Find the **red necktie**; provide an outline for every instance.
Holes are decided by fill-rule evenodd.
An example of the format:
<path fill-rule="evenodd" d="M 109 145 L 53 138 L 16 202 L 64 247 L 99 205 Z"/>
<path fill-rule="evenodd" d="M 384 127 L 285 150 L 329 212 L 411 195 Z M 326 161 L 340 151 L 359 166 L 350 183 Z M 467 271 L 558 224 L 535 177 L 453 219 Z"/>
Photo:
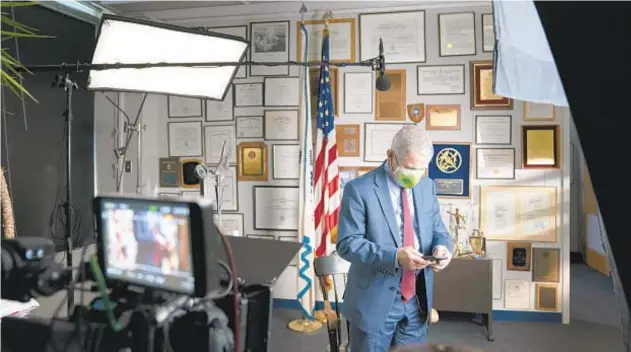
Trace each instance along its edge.
<path fill-rule="evenodd" d="M 405 247 L 409 246 L 414 247 L 414 231 L 412 218 L 407 197 L 406 189 L 402 188 L 401 195 L 403 215 L 403 246 Z M 414 297 L 416 289 L 416 275 L 415 270 L 408 270 L 404 269 L 400 289 L 402 297 L 406 302 Z"/>

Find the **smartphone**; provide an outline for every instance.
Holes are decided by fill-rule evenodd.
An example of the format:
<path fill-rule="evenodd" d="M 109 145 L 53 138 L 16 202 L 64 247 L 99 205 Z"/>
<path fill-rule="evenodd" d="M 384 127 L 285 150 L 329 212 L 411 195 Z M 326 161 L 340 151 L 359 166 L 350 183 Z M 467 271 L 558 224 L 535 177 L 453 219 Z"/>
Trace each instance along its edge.
<path fill-rule="evenodd" d="M 427 256 L 423 256 L 423 259 L 427 261 L 438 262 L 442 261 L 447 259 L 447 257 L 443 257 Z"/>

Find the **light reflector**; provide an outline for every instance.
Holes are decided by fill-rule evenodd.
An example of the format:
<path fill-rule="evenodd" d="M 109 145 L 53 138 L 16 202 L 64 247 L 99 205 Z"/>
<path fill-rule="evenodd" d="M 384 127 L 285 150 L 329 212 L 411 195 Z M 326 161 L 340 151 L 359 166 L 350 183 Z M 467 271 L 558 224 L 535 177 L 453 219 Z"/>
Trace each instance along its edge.
<path fill-rule="evenodd" d="M 229 35 L 197 30 L 147 21 L 116 16 L 103 15 L 92 64 L 136 64 L 242 62 L 245 58 L 248 42 L 241 38 Z M 144 92 L 204 98 L 214 100 L 223 100 L 239 66 L 202 66 L 190 67 L 175 66 L 173 67 L 120 68 L 90 71 L 88 90 L 98 90 Z"/>

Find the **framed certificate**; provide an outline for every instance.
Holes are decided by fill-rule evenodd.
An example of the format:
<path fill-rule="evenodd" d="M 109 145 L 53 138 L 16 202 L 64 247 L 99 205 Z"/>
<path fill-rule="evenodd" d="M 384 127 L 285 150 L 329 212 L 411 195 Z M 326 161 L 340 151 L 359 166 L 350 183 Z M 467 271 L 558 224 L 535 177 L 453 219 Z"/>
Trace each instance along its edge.
<path fill-rule="evenodd" d="M 203 104 L 202 100 L 198 98 L 194 98 L 175 96 L 169 95 L 167 99 L 168 111 L 168 118 L 199 118 L 203 117 Z"/>
<path fill-rule="evenodd" d="M 403 11 L 399 12 L 364 13 L 359 15 L 360 41 L 360 60 L 363 61 L 372 59 L 379 56 L 379 47 L 380 39 L 384 41 L 384 54 L 387 63 L 391 64 L 396 63 L 419 63 L 426 62 L 426 45 L 425 36 L 426 30 L 425 11 Z"/>
<path fill-rule="evenodd" d="M 417 68 L 417 95 L 460 95 L 465 94 L 465 65 L 453 65 L 431 66 L 419 65 Z"/>
<path fill-rule="evenodd" d="M 250 49 L 250 56 L 252 61 L 261 63 L 270 62 L 288 62 L 290 58 L 289 52 L 290 42 L 289 28 L 290 26 L 290 21 L 274 21 L 272 22 L 256 22 L 250 23 L 250 29 L 251 33 L 250 38 L 251 42 Z M 250 68 L 250 76 L 284 76 L 289 75 L 289 65 L 274 66 L 252 65 Z"/>
<path fill-rule="evenodd" d="M 233 86 L 234 99 L 233 97 L 235 107 L 259 107 L 263 106 L 264 102 L 264 87 L 263 83 L 235 83 Z"/>
<path fill-rule="evenodd" d="M 234 120 L 234 104 L 233 100 L 234 96 L 230 90 L 225 96 L 224 101 L 216 100 L 206 100 L 206 122 L 230 122 Z M 233 89 L 232 87 L 229 89 Z"/>
<path fill-rule="evenodd" d="M 205 159 L 207 164 L 219 164 L 221 159 L 224 142 L 225 142 L 229 155 L 228 162 L 234 164 L 236 161 L 236 146 L 235 125 L 210 125 L 204 127 L 205 144 Z"/>
<path fill-rule="evenodd" d="M 391 85 L 387 91 L 381 91 L 377 90 L 375 99 L 376 107 L 375 120 L 380 121 L 405 121 L 407 118 L 406 99 L 407 100 L 406 69 L 393 69 L 391 70 L 386 70 L 386 75 L 390 81 Z"/>
<path fill-rule="evenodd" d="M 267 94 L 264 94 L 264 107 L 298 107 L 300 104 L 300 81 L 299 77 L 264 77 L 264 90 Z"/>
<path fill-rule="evenodd" d="M 524 108 L 524 121 L 555 121 L 555 109 L 554 105 L 550 104 L 543 104 L 527 102 L 523 102 Z"/>
<path fill-rule="evenodd" d="M 300 156 L 301 146 L 298 144 L 277 144 L 272 146 L 272 178 L 279 180 L 298 180 L 300 173 Z"/>
<path fill-rule="evenodd" d="M 298 231 L 299 215 L 299 187 L 295 186 L 253 186 L 254 204 L 254 230 L 287 231 Z"/>
<path fill-rule="evenodd" d="M 535 286 L 535 309 L 543 311 L 550 311 L 555 312 L 559 310 L 558 285 L 556 284 L 552 284 L 536 283 Z"/>
<path fill-rule="evenodd" d="M 373 114 L 374 96 L 374 80 L 372 72 L 346 72 L 344 75 L 344 114 Z"/>
<path fill-rule="evenodd" d="M 263 116 L 240 116 L 236 118 L 236 139 L 257 138 L 264 138 L 264 120 Z"/>
<path fill-rule="evenodd" d="M 203 140 L 202 137 L 202 122 L 169 122 L 167 126 L 169 157 L 194 156 L 202 156 L 202 151 Z"/>
<path fill-rule="evenodd" d="M 264 123 L 265 133 L 264 131 L 265 140 L 272 141 L 299 141 L 299 129 L 298 110 L 266 110 L 264 113 Z"/>
<path fill-rule="evenodd" d="M 512 145 L 512 117 L 509 115 L 493 115 L 489 116 L 475 116 L 475 144 L 494 145 Z"/>
<path fill-rule="evenodd" d="M 408 123 L 393 124 L 371 123 L 365 123 L 364 126 L 365 135 L 364 140 L 364 162 L 383 162 L 387 157 L 387 150 L 391 148 L 391 144 L 395 134 L 405 125 L 412 125 Z"/>
<path fill-rule="evenodd" d="M 338 147 L 338 155 L 342 157 L 360 157 L 360 124 L 351 124 L 349 125 L 336 125 L 336 143 Z"/>
<path fill-rule="evenodd" d="M 225 235 L 239 237 L 244 237 L 244 218 L 243 214 L 237 213 L 221 213 L 221 224 L 218 226 L 222 231 Z M 214 217 L 215 222 L 218 223 L 218 215 L 216 213 Z"/>
<path fill-rule="evenodd" d="M 476 160 L 476 179 L 494 179 L 511 180 L 515 179 L 515 148 L 477 148 L 476 151 L 477 155 Z"/>
<path fill-rule="evenodd" d="M 438 15 L 439 49 L 439 56 L 443 57 L 454 56 L 463 56 L 476 55 L 475 17 L 475 12 L 466 12 L 464 13 L 444 13 Z"/>
<path fill-rule="evenodd" d="M 560 152 L 558 138 L 559 140 L 559 129 L 557 125 L 524 125 L 522 128 L 522 168 L 540 169 L 543 168 L 560 168 L 560 163 L 559 156 Z"/>
<path fill-rule="evenodd" d="M 228 26 L 208 27 L 207 30 L 213 32 L 217 33 L 231 35 L 248 40 L 248 25 L 239 25 L 237 26 Z M 247 66 L 240 66 L 236 73 L 235 78 L 247 78 Z M 247 60 L 247 56 L 245 59 Z"/>
<path fill-rule="evenodd" d="M 493 93 L 493 62 L 489 60 L 487 61 L 471 61 L 471 82 L 472 86 L 471 99 L 471 110 L 513 110 L 513 101 L 512 99 L 499 96 Z"/>
<path fill-rule="evenodd" d="M 356 27 L 355 18 L 333 18 L 328 21 L 329 33 L 329 44 L 330 62 L 356 62 Z M 307 51 L 308 55 L 307 59 L 302 57 L 305 43 L 303 43 L 301 29 L 302 22 L 297 21 L 297 47 L 296 45 L 297 52 L 296 56 L 299 63 L 304 61 L 313 62 L 322 60 L 322 46 L 323 32 L 325 28 L 325 24 L 323 20 L 305 20 L 304 24 L 307 31 L 309 49 Z"/>
<path fill-rule="evenodd" d="M 545 282 L 558 283 L 560 278 L 560 248 L 533 248 L 533 260 L 532 281 L 537 282 Z"/>
<path fill-rule="evenodd" d="M 240 181 L 268 181 L 268 171 L 267 167 L 268 163 L 267 146 L 264 142 L 241 142 L 237 148 L 237 162 L 238 174 L 237 179 Z"/>
<path fill-rule="evenodd" d="M 482 24 L 482 39 L 483 43 L 482 50 L 484 52 L 493 52 L 495 44 L 495 40 L 494 21 L 493 14 L 489 13 L 481 14 Z"/>

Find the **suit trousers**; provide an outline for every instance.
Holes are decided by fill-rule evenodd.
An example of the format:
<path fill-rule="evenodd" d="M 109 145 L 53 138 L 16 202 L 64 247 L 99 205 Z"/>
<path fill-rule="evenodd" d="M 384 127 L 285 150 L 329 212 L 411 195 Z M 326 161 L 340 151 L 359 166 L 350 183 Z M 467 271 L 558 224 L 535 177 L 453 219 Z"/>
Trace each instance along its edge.
<path fill-rule="evenodd" d="M 400 294 L 397 294 L 393 305 L 384 323 L 376 333 L 367 333 L 360 329 L 353 326 L 351 321 L 350 352 L 385 352 L 394 346 L 424 343 L 427 333 L 427 328 L 425 316 L 419 307 L 418 300 L 416 296 L 408 302 L 404 302 Z"/>

